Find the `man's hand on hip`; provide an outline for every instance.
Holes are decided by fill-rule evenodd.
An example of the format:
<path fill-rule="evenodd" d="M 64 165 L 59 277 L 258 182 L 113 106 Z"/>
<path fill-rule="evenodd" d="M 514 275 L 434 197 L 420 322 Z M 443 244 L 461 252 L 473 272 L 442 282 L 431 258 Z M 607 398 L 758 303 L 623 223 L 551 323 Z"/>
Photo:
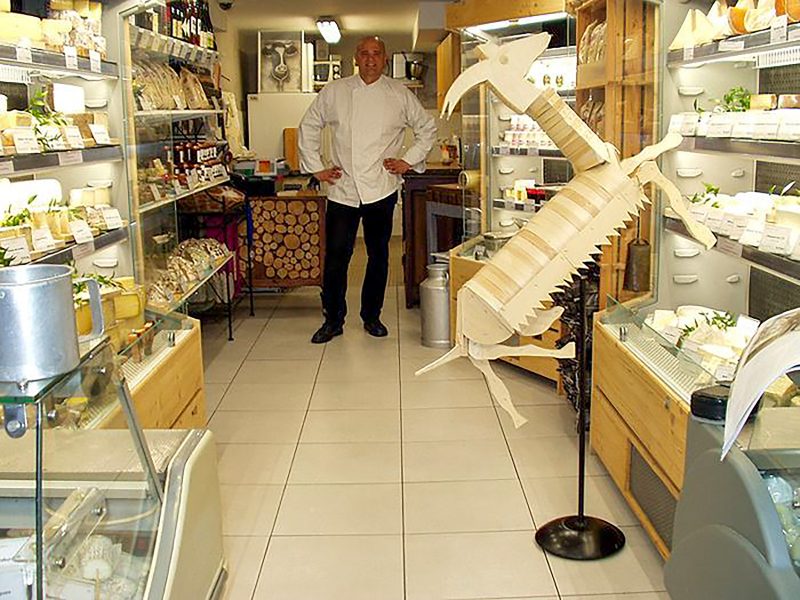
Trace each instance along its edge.
<path fill-rule="evenodd" d="M 396 175 L 402 175 L 406 173 L 411 167 L 407 162 L 401 159 L 388 158 L 383 161 L 383 165 L 386 170 L 390 173 Z"/>
<path fill-rule="evenodd" d="M 342 175 L 342 169 L 337 166 L 330 168 L 313 174 L 319 181 L 328 183 L 333 185 Z"/>

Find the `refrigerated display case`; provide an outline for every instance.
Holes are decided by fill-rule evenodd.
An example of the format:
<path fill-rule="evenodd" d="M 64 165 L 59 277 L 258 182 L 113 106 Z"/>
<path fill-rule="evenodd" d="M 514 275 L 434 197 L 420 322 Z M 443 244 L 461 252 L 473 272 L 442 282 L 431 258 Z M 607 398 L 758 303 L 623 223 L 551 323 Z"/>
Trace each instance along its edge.
<path fill-rule="evenodd" d="M 0 541 L 1 592 L 13 598 L 55 598 L 74 600 L 82 598 L 208 598 L 217 594 L 224 581 L 220 502 L 213 435 L 200 430 L 142 430 L 136 417 L 125 375 L 116 365 L 117 357 L 106 340 L 93 347 L 83 348 L 81 362 L 71 373 L 27 385 L 3 384 L 0 399 L 4 419 L 0 442 L 0 502 L 2 523 Z M 69 411 L 89 397 L 101 396 L 117 402 L 125 416 L 123 428 L 109 430 L 52 428 L 46 425 L 62 398 Z"/>

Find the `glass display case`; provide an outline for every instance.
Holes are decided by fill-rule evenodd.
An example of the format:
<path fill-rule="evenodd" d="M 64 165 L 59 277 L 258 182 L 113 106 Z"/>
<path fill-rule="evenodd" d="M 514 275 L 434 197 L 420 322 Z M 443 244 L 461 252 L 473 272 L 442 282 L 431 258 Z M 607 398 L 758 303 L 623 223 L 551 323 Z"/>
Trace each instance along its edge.
<path fill-rule="evenodd" d="M 513 112 L 492 92 L 482 86 L 465 95 L 461 101 L 463 157 L 465 173 L 462 177 L 465 241 L 481 234 L 488 234 L 489 239 L 466 245 L 465 250 L 469 256 L 488 257 L 536 211 L 541 204 L 554 195 L 572 176 L 571 165 L 533 119 Z M 505 43 L 526 35 L 546 31 L 552 35 L 550 46 L 532 65 L 527 78 L 539 87 L 552 87 L 574 108 L 576 75 L 575 20 L 563 13 L 535 17 L 515 24 L 492 24 L 464 29 L 461 33 L 462 47 L 462 69 L 466 70 L 477 62 L 476 46 L 487 41 Z"/>
<path fill-rule="evenodd" d="M 221 271 L 233 272 L 233 254 L 224 244 L 210 239 L 180 240 L 178 213 L 183 204 L 193 207 L 223 193 L 220 186 L 230 180 L 224 162 L 226 147 L 219 80 L 219 57 L 201 19 L 187 31 L 179 27 L 175 30 L 163 21 L 175 21 L 174 5 L 165 7 L 158 5 L 138 5 L 120 14 L 120 51 L 125 92 L 126 135 L 131 219 L 136 225 L 135 267 L 138 279 L 146 286 L 148 308 L 163 315 L 185 306 L 190 297 Z M 218 293 L 221 302 L 230 305 L 231 293 L 229 289 Z M 227 285 L 229 276 L 220 279 Z"/>
<path fill-rule="evenodd" d="M 221 522 L 215 451 L 210 434 L 199 431 L 142 431 L 135 416 L 124 372 L 117 368 L 117 356 L 106 340 L 83 351 L 83 357 L 75 370 L 52 379 L 22 385 L 2 384 L 0 395 L 4 426 L 0 438 L 0 501 L 3 524 L 0 528 L 0 593 L 11 598 L 114 599 L 185 597 L 211 597 L 222 580 Z M 125 415 L 126 428 L 106 430 L 49 427 L 52 419 L 76 410 L 90 398 L 104 398 L 105 402 L 117 404 Z"/>

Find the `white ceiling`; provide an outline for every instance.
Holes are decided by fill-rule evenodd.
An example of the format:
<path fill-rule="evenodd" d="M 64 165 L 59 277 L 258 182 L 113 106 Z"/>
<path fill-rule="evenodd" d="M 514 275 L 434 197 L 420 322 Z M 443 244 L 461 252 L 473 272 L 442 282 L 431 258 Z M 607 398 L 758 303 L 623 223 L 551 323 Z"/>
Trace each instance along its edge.
<path fill-rule="evenodd" d="M 374 35 L 407 33 L 411 35 L 419 8 L 420 0 L 241 0 L 235 0 L 233 7 L 226 14 L 229 24 L 241 29 L 281 31 L 280 30 L 294 31 L 298 30 L 311 31 L 316 29 L 315 23 L 317 16 L 333 16 L 346 34 Z M 442 2 L 449 0 L 432 0 Z"/>

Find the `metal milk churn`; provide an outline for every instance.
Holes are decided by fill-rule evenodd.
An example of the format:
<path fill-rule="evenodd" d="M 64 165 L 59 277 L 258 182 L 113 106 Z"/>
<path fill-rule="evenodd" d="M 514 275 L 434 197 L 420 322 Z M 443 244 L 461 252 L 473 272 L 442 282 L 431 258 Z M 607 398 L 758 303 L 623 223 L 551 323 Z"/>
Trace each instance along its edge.
<path fill-rule="evenodd" d="M 448 264 L 429 264 L 427 268 L 428 276 L 420 285 L 421 329 L 421 342 L 423 346 L 437 348 L 450 348 L 449 287 Z"/>

